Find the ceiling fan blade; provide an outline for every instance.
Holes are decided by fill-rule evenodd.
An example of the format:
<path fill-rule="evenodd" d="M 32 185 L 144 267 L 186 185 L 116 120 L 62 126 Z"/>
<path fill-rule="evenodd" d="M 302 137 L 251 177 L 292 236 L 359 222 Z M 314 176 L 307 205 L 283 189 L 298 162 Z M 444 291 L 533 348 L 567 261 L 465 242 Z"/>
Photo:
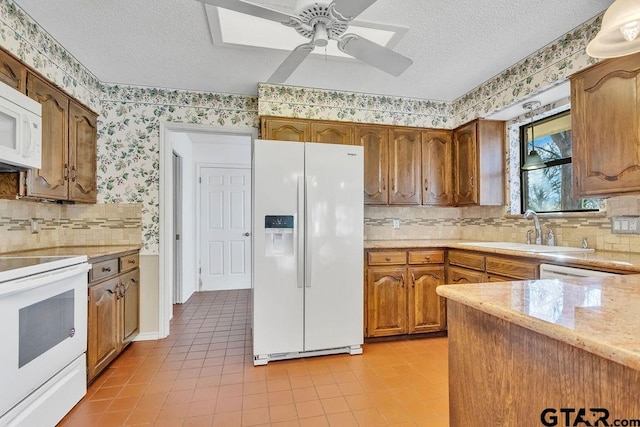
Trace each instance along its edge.
<path fill-rule="evenodd" d="M 312 43 L 307 43 L 298 46 L 289 54 L 285 60 L 272 75 L 268 80 L 267 83 L 283 83 L 295 70 L 314 49 L 315 45 Z"/>
<path fill-rule="evenodd" d="M 334 11 L 335 11 L 345 19 L 343 20 L 349 21 L 353 19 L 378 0 L 333 0 Z"/>
<path fill-rule="evenodd" d="M 338 40 L 338 48 L 342 51 L 368 64 L 378 68 L 396 77 L 402 74 L 414 61 L 392 50 L 359 36 L 352 34 L 346 34 Z"/>
<path fill-rule="evenodd" d="M 207 4 L 242 13 L 265 19 L 283 23 L 289 22 L 293 16 L 279 11 L 238 0 L 197 0 Z"/>

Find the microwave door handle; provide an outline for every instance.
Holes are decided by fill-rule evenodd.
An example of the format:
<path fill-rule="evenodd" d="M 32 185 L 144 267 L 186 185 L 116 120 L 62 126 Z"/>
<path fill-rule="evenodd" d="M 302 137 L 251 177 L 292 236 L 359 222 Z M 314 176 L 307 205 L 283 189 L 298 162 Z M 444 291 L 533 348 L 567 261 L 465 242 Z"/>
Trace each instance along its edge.
<path fill-rule="evenodd" d="M 22 146 L 22 157 L 28 157 L 33 149 L 33 135 L 31 129 L 31 121 L 28 116 L 24 116 L 23 121 L 23 131 L 27 136 L 26 140 L 28 141 L 28 146 Z"/>

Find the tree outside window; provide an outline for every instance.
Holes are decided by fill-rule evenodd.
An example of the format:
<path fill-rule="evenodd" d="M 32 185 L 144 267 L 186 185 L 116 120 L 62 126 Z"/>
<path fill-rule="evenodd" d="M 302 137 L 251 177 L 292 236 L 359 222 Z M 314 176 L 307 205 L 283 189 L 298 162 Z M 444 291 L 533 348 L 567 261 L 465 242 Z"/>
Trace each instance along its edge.
<path fill-rule="evenodd" d="M 521 170 L 522 212 L 529 209 L 539 212 L 559 212 L 596 211 L 600 208 L 598 199 L 577 199 L 572 197 L 572 147 L 570 110 L 535 122 L 526 124 L 520 128 L 521 166 L 526 156 L 533 148 L 531 137 L 531 130 L 533 126 L 535 149 L 541 157 L 545 164 L 543 168 L 529 171 Z"/>

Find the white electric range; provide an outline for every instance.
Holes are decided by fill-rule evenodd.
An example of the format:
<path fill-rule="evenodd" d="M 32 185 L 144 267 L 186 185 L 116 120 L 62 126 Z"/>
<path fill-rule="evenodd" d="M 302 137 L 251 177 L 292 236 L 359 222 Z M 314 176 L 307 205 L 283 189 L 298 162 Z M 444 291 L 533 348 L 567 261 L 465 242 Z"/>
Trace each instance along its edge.
<path fill-rule="evenodd" d="M 0 426 L 55 426 L 86 393 L 87 297 L 88 271 L 90 267 L 85 256 L 52 257 L 34 256 L 0 256 L 0 326 L 0 343 L 0 384 L 10 384 L 10 387 L 0 387 Z"/>

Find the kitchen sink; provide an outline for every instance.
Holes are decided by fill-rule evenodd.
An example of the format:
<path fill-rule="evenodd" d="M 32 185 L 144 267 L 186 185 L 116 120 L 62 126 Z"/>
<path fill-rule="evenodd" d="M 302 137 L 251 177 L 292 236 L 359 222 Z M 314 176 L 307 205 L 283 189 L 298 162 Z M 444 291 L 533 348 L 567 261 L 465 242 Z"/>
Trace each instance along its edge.
<path fill-rule="evenodd" d="M 538 245 L 530 244 L 507 242 L 466 242 L 460 244 L 463 245 L 483 248 L 504 249 L 516 251 L 539 253 L 555 253 L 574 252 L 581 253 L 592 252 L 595 250 L 590 248 L 586 249 L 577 247 L 555 246 Z"/>

